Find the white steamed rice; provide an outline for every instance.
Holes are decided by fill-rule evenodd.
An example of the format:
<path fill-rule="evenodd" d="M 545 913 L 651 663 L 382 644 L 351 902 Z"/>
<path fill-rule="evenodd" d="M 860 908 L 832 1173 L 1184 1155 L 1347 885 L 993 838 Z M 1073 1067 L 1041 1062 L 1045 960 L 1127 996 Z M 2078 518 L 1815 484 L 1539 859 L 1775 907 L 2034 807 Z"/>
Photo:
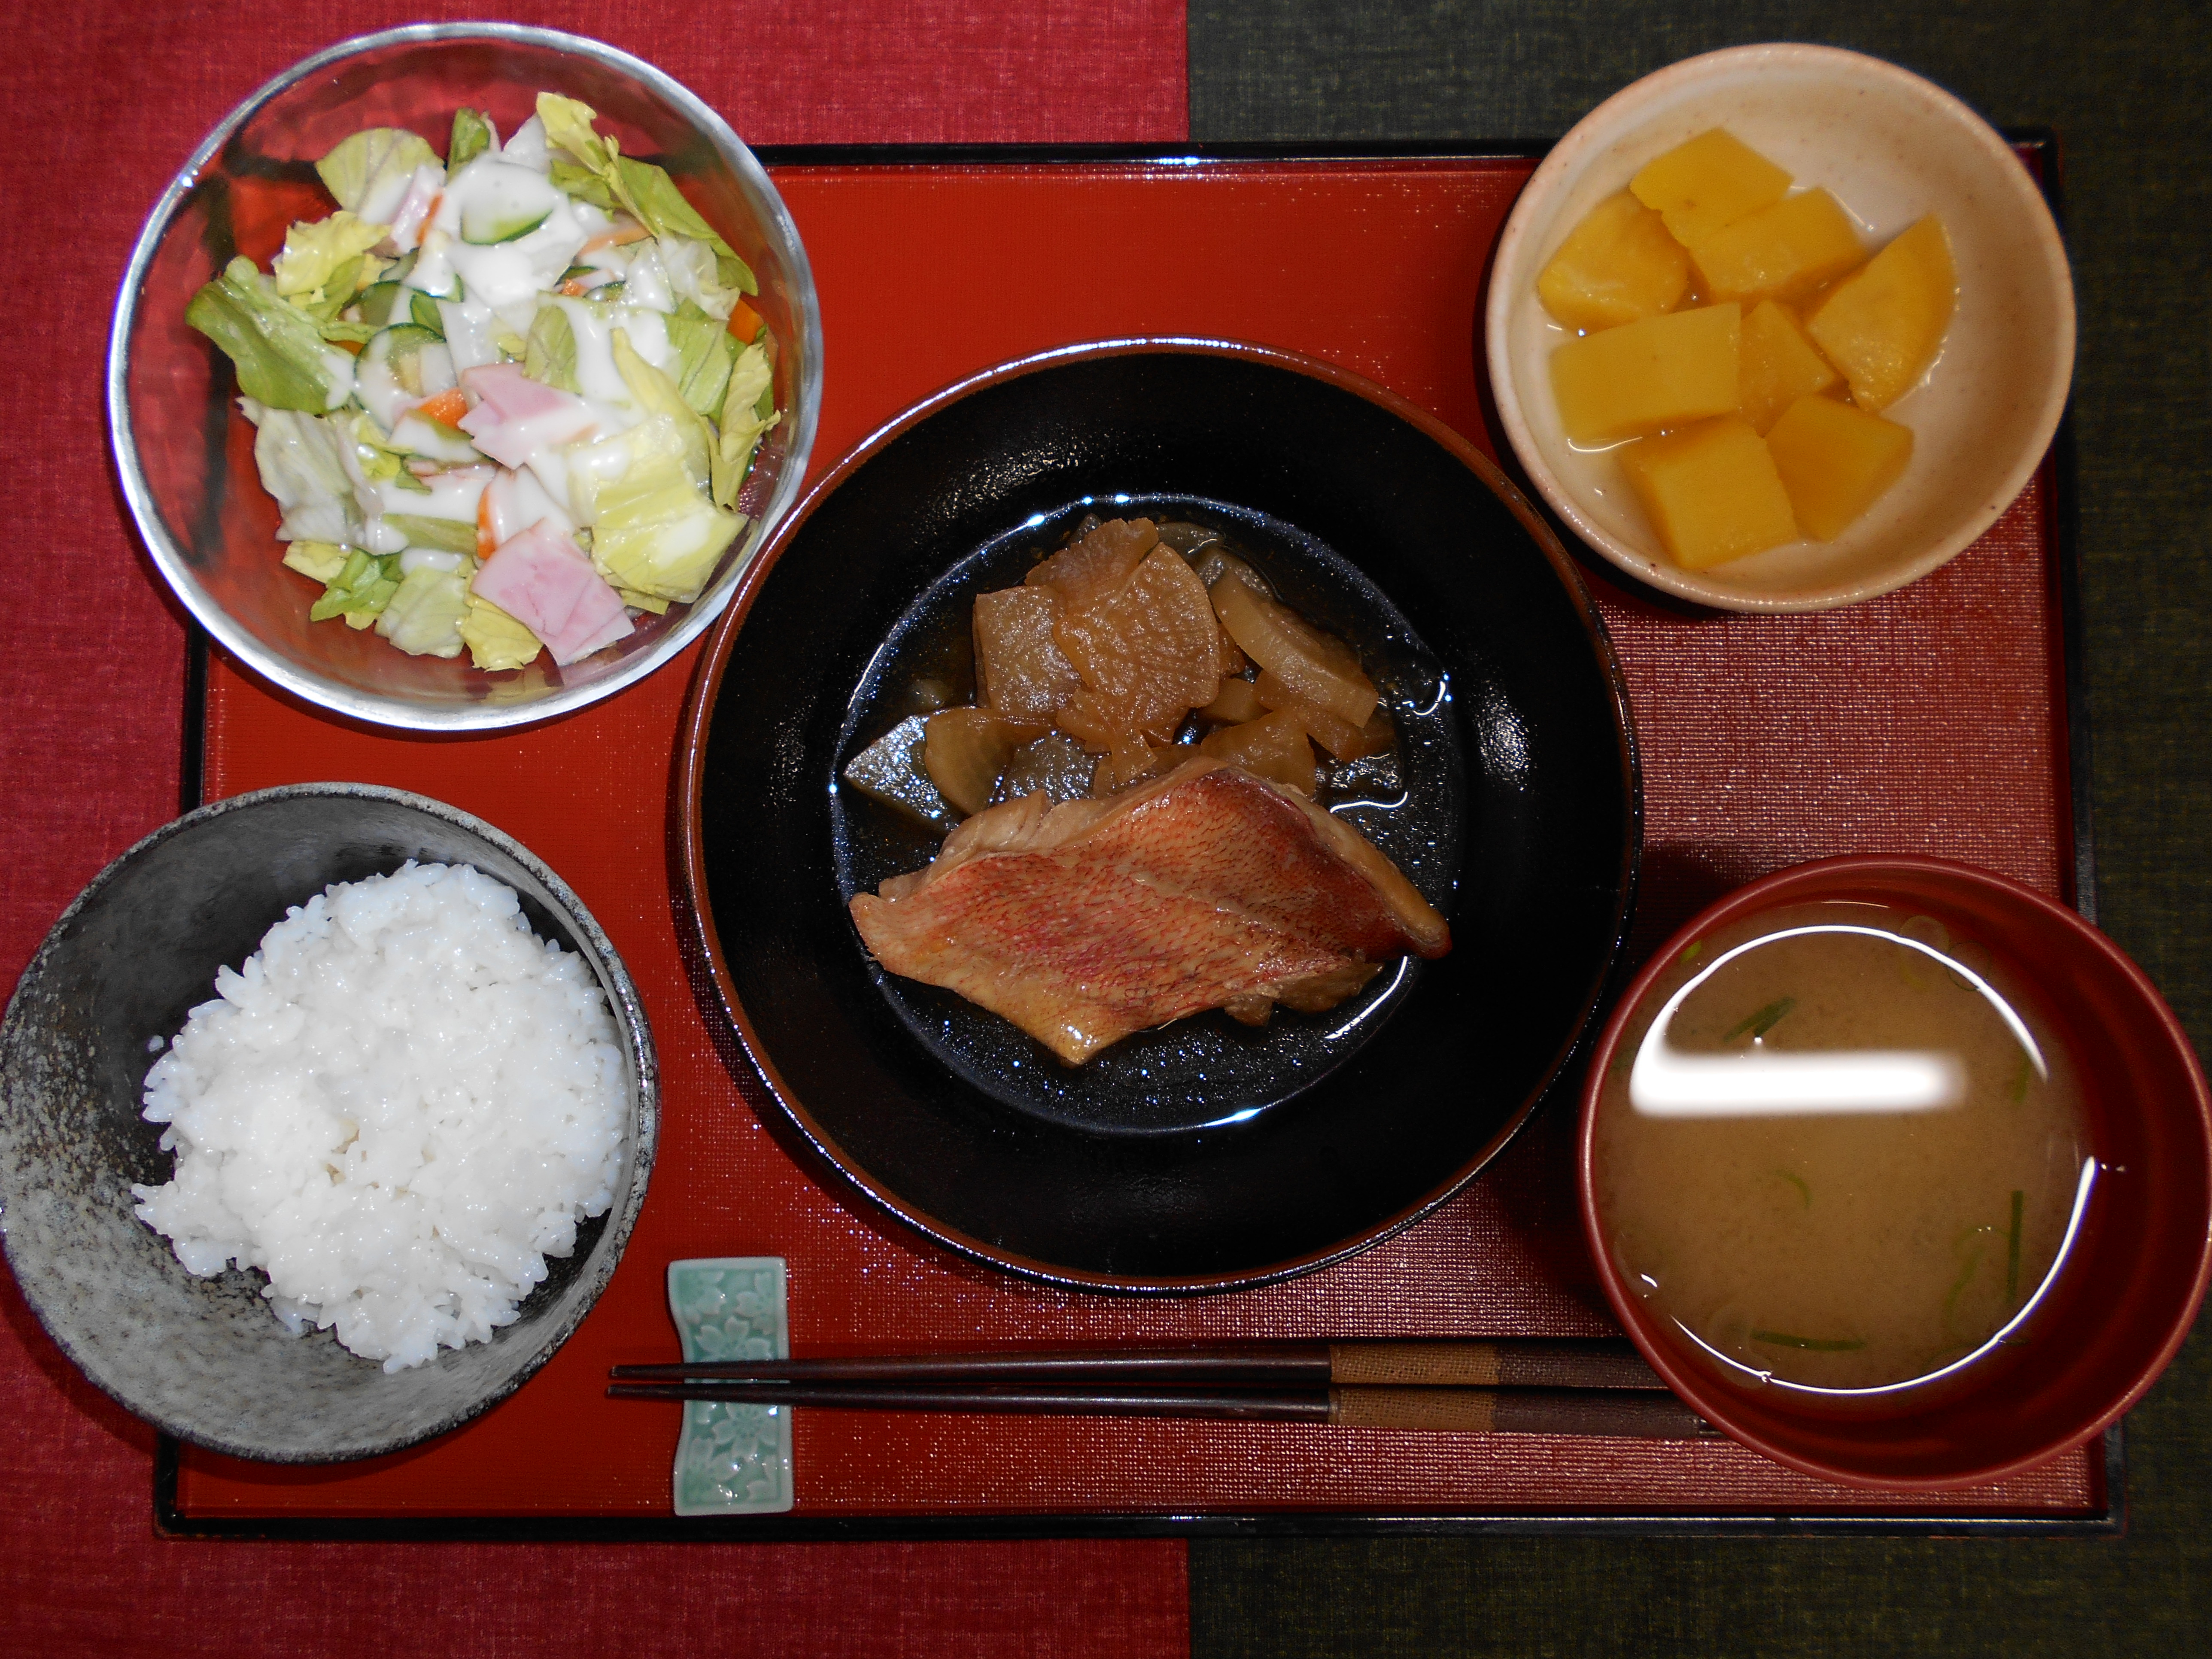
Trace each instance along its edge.
<path fill-rule="evenodd" d="M 160 1188 L 134 1186 L 137 1217 L 168 1237 L 189 1272 L 212 1276 L 234 1261 L 266 1273 L 271 1308 L 291 1330 L 331 1327 L 346 1348 L 395 1372 L 493 1334 L 546 1274 L 545 1257 L 571 1253 L 579 1221 L 611 1205 L 627 1105 L 619 1036 L 596 980 L 580 958 L 531 933 L 514 890 L 469 867 L 408 864 L 392 875 L 331 885 L 273 927 L 240 969 L 217 972 L 217 1000 L 201 1005 L 144 1080 L 144 1117 L 168 1125 L 161 1144 L 178 1154 L 173 1180 Z"/>

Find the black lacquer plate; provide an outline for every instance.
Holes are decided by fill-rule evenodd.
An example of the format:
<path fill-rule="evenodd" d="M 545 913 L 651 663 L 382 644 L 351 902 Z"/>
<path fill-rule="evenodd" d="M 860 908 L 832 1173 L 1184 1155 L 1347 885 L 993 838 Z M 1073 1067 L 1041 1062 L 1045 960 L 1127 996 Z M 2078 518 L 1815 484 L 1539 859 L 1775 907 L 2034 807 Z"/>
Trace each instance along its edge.
<path fill-rule="evenodd" d="M 1312 358 L 1226 343 L 1146 340 L 1073 348 L 993 369 L 910 410 L 837 465 L 763 551 L 702 659 L 681 737 L 678 872 L 702 949 L 702 997 L 731 1022 L 781 1114 L 770 1126 L 838 1187 L 967 1256 L 1054 1282 L 1132 1291 L 1189 1291 L 1244 1286 L 1319 1267 L 1386 1236 L 1455 1192 L 1504 1146 L 1565 1066 L 1597 1002 L 1632 904 L 1640 829 L 1639 784 L 1628 702 L 1603 628 L 1557 539 L 1473 446 L 1392 394 Z M 1010 1026 L 930 988 L 886 979 L 863 951 L 844 909 L 850 891 L 927 860 L 932 842 L 836 783 L 849 753 L 892 723 L 902 665 L 943 654 L 951 602 L 1018 576 L 1036 547 L 1080 511 L 1170 513 L 1225 528 L 1302 609 L 1358 644 L 1398 716 L 1407 805 L 1347 808 L 1450 920 L 1453 951 L 1335 1010 L 1245 1034 L 1216 1014 L 1139 1036 L 1072 1074 Z"/>

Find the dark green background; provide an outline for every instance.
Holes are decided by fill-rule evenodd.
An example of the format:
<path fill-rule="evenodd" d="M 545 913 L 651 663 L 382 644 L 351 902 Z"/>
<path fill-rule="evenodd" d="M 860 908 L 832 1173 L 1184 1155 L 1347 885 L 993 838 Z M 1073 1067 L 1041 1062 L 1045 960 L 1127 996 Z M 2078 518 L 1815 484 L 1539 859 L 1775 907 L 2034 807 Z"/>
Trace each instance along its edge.
<path fill-rule="evenodd" d="M 1595 104 L 1639 76 L 1692 53 L 1757 40 L 1822 41 L 1881 55 L 1935 79 L 1998 124 L 2057 130 L 2081 323 L 2075 407 L 2100 924 L 2157 980 L 2203 1054 L 2212 1051 L 2212 879 L 2205 863 L 2212 810 L 2212 607 L 2206 532 L 2212 515 L 2212 309 L 2208 309 L 2212 124 L 2198 89 L 2212 82 L 2212 6 L 2180 0 L 1913 5 L 1698 0 L 1636 7 L 1522 0 L 1321 3 L 1321 0 L 1194 0 L 1188 36 L 1192 137 L 1201 142 L 1556 137 Z M 2206 1577 L 2212 1561 L 2212 1341 L 2199 1334 L 2129 1424 L 2128 1534 L 2122 1539 L 1631 1538 L 1589 1536 L 1194 1544 L 1190 1561 L 1196 1659 L 1247 1655 L 1515 1654 L 2194 1653 L 2207 1649 Z"/>

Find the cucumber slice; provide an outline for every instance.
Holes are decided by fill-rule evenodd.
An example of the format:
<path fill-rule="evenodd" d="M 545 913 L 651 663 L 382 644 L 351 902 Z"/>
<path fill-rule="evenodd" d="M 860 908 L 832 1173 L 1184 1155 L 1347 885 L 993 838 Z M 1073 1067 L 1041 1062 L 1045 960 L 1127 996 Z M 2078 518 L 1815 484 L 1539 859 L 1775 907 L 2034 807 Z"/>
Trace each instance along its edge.
<path fill-rule="evenodd" d="M 562 203 L 561 192 L 544 177 L 530 169 L 482 157 L 470 167 L 459 185 L 463 197 L 459 217 L 463 240 L 477 246 L 494 245 L 516 240 L 541 226 Z"/>
<path fill-rule="evenodd" d="M 441 336 L 411 323 L 402 323 L 381 330 L 367 344 L 356 364 L 356 387 L 366 410 L 389 433 L 398 418 L 403 406 L 426 395 L 421 358 L 425 348 L 434 347 L 443 356 L 445 349 Z M 450 373 L 450 356 L 446 363 Z"/>
<path fill-rule="evenodd" d="M 409 453 L 452 465 L 480 464 L 484 459 L 465 433 L 413 411 L 402 417 L 392 434 L 392 445 Z"/>
<path fill-rule="evenodd" d="M 410 315 L 414 325 L 428 331 L 441 339 L 444 338 L 442 319 L 438 308 L 440 301 L 429 295 L 414 291 L 410 301 Z"/>
<path fill-rule="evenodd" d="M 404 311 L 404 302 L 403 296 L 408 292 L 398 281 L 386 280 L 376 283 L 362 292 L 354 304 L 360 321 L 380 329 L 392 324 L 396 308 Z"/>

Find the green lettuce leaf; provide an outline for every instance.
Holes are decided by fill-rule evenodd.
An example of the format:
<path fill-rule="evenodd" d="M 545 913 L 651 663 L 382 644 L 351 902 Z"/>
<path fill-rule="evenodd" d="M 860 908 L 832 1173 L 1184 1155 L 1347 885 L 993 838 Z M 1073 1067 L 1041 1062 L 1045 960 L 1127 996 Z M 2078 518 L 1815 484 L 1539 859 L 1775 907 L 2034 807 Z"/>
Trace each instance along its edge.
<path fill-rule="evenodd" d="M 718 441 L 711 459 L 712 493 L 717 507 L 733 508 L 760 440 L 781 419 L 773 403 L 772 372 L 764 347 L 755 344 L 745 347 L 738 355 L 729 380 L 720 418 Z"/>
<path fill-rule="evenodd" d="M 684 464 L 684 442 L 674 421 L 659 416 L 630 433 L 634 459 L 621 477 L 599 486 L 592 532 L 592 562 L 604 578 L 618 588 L 684 604 L 696 600 L 722 554 L 748 521 L 742 515 L 717 509 L 694 485 Z"/>
<path fill-rule="evenodd" d="M 333 344 L 342 343 L 363 343 L 380 331 L 375 325 L 349 320 L 338 317 L 318 317 L 316 320 L 319 333 L 324 340 Z"/>
<path fill-rule="evenodd" d="M 349 136 L 315 164 L 326 188 L 345 210 L 356 211 L 379 192 L 388 191 L 397 180 L 410 178 L 422 164 L 440 165 L 438 157 L 428 143 L 410 131 L 374 127 Z"/>
<path fill-rule="evenodd" d="M 353 627 L 368 626 L 398 590 L 401 581 L 398 555 L 378 556 L 357 550 L 351 553 L 337 577 L 328 585 L 323 596 L 313 603 L 309 614 L 312 622 L 343 615 Z"/>
<path fill-rule="evenodd" d="M 431 493 L 429 486 L 408 470 L 405 464 L 413 453 L 394 443 L 371 416 L 363 411 L 354 416 L 348 432 L 354 443 L 354 459 L 361 472 L 369 479 L 392 483 L 397 488 L 426 495 Z"/>
<path fill-rule="evenodd" d="M 540 93 L 536 108 L 551 148 L 566 150 L 581 167 L 601 181 L 611 193 L 612 201 L 597 203 L 610 210 L 617 202 L 658 239 L 672 235 L 690 238 L 705 244 L 714 254 L 720 285 L 750 295 L 758 292 L 757 282 L 748 265 L 682 195 L 671 177 L 659 167 L 621 155 L 618 140 L 597 134 L 592 125 L 596 112 L 587 105 L 552 94 Z M 558 161 L 554 164 L 553 181 L 573 196 L 580 194 L 575 174 L 563 174 Z"/>
<path fill-rule="evenodd" d="M 617 203 L 605 179 L 592 169 L 577 163 L 556 158 L 550 161 L 550 181 L 572 198 L 586 202 L 611 214 L 616 210 Z"/>
<path fill-rule="evenodd" d="M 592 125 L 597 112 L 581 101 L 543 91 L 537 97 L 536 112 L 545 132 L 549 148 L 563 149 L 592 173 L 605 176 L 612 158 L 607 143 L 596 133 Z"/>
<path fill-rule="evenodd" d="M 199 289 L 185 310 L 186 321 L 212 339 L 232 359 L 244 394 L 270 408 L 323 412 L 337 408 L 352 392 L 352 358 L 325 342 L 317 320 L 276 294 L 274 283 L 243 257 L 234 258 L 217 278 Z"/>
<path fill-rule="evenodd" d="M 465 643 L 459 628 L 469 610 L 468 580 L 475 568 L 472 559 L 454 571 L 441 571 L 423 565 L 406 574 L 386 600 L 376 619 L 376 630 L 398 648 L 411 654 L 428 654 L 447 659 L 458 656 Z"/>
<path fill-rule="evenodd" d="M 690 406 L 670 376 L 640 356 L 630 344 L 625 330 L 617 327 L 611 332 L 611 355 L 617 369 L 632 394 L 648 416 L 665 417 L 676 434 L 684 470 L 695 489 L 704 491 L 709 483 L 709 455 L 714 435 L 704 416 Z"/>
<path fill-rule="evenodd" d="M 361 545 L 369 538 L 364 492 L 349 463 L 350 446 L 343 416 L 328 416 L 267 407 L 246 398 L 240 407 L 257 428 L 254 453 L 260 481 L 282 509 L 279 539 Z"/>
<path fill-rule="evenodd" d="M 407 545 L 417 548 L 473 555 L 477 545 L 477 528 L 472 522 L 388 512 L 383 515 L 385 522 L 406 537 Z"/>
<path fill-rule="evenodd" d="M 674 380 L 685 403 L 701 415 L 712 416 L 720 409 L 738 348 L 723 320 L 716 319 L 687 298 L 665 319 L 667 334 L 679 357 Z"/>
<path fill-rule="evenodd" d="M 757 283 L 749 267 L 680 192 L 672 179 L 661 167 L 617 154 L 614 160 L 617 191 L 633 214 L 658 238 L 677 235 L 702 242 L 715 253 L 721 285 L 750 295 L 757 293 Z"/>
<path fill-rule="evenodd" d="M 707 314 L 726 323 L 741 295 L 738 288 L 723 284 L 717 254 L 704 242 L 673 234 L 657 239 L 655 246 L 673 294 L 696 305 Z"/>
<path fill-rule="evenodd" d="M 470 650 L 474 667 L 486 671 L 506 671 L 521 668 L 535 659 L 542 648 L 541 642 L 526 625 L 471 591 L 468 595 L 466 612 L 458 628 L 461 637 Z"/>
<path fill-rule="evenodd" d="M 287 231 L 284 246 L 274 260 L 274 286 L 278 295 L 307 304 L 321 301 L 331 290 L 342 290 L 342 299 L 350 299 L 359 286 L 360 258 L 389 234 L 389 226 L 364 222 L 343 208 L 321 221 L 295 222 Z M 343 272 L 347 274 L 343 283 L 332 281 Z"/>
<path fill-rule="evenodd" d="M 524 351 L 525 373 L 531 378 L 556 389 L 580 396 L 580 388 L 576 374 L 576 348 L 572 324 L 561 307 L 555 304 L 541 304 L 532 322 Z"/>
<path fill-rule="evenodd" d="M 494 132 L 488 119 L 480 111 L 466 106 L 457 108 L 454 115 L 445 165 L 449 177 L 489 148 Z"/>
<path fill-rule="evenodd" d="M 336 580 L 343 570 L 351 550 L 340 544 L 323 542 L 295 540 L 286 544 L 283 561 L 284 565 L 325 586 Z"/>

